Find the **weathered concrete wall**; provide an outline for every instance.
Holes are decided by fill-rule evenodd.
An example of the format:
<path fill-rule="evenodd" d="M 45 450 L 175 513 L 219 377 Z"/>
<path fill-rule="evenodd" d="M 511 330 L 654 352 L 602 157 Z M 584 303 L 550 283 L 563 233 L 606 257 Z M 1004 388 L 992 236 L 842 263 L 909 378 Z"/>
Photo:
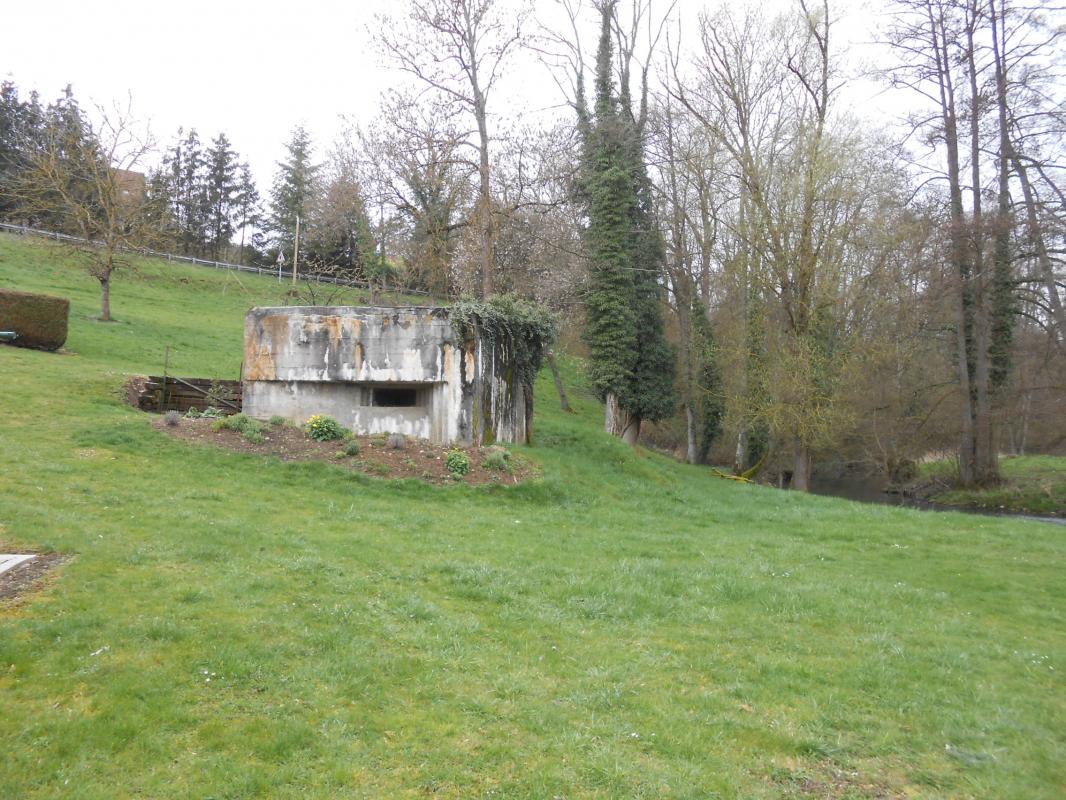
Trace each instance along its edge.
<path fill-rule="evenodd" d="M 253 308 L 246 316 L 243 372 L 245 413 L 262 419 L 277 414 L 301 423 L 314 413 L 328 414 L 359 434 L 395 432 L 440 443 L 526 442 L 531 430 L 532 399 L 500 355 L 499 349 L 476 337 L 460 344 L 443 308 L 301 307 Z M 418 404 L 413 407 L 381 407 L 372 404 L 374 388 L 399 387 L 416 390 Z"/>

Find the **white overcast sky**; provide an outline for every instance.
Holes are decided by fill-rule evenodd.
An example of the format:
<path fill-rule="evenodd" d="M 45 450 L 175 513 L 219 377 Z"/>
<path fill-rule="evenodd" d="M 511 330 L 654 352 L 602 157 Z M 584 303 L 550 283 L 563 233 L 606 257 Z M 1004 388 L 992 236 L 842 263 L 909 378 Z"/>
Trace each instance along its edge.
<path fill-rule="evenodd" d="M 280 2 L 273 0 L 184 0 L 180 3 L 155 0 L 21 0 L 4 8 L 0 77 L 12 79 L 24 94 L 36 88 L 47 103 L 69 82 L 82 104 L 110 106 L 131 96 L 136 117 L 149 123 L 159 144 L 168 144 L 179 126 L 196 128 L 203 142 L 224 131 L 242 157 L 248 160 L 262 190 L 268 187 L 283 144 L 295 124 L 304 124 L 314 137 L 321 154 L 343 127 L 341 114 L 358 123 L 373 118 L 381 92 L 406 80 L 384 62 L 372 43 L 376 13 L 403 14 L 403 0 L 372 0 Z M 524 122 L 535 122 L 539 112 L 563 101 L 546 69 L 528 52 L 516 57 L 496 99 L 499 114 L 520 108 Z M 831 0 L 832 15 L 841 19 L 835 33 L 839 46 L 852 42 L 856 54 L 868 49 L 880 4 L 874 0 Z M 699 0 L 680 0 L 681 31 L 694 31 L 698 10 L 718 3 Z M 853 103 L 869 105 L 870 114 L 885 104 L 874 85 L 860 84 Z M 555 12 L 554 0 L 533 0 L 535 15 L 547 19 Z M 791 0 L 764 0 L 758 4 L 769 9 L 788 8 Z"/>

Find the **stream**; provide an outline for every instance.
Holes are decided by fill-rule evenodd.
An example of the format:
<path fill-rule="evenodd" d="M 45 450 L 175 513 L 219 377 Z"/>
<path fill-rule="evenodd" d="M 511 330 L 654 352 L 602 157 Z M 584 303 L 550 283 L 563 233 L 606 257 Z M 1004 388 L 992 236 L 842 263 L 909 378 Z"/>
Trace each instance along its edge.
<path fill-rule="evenodd" d="M 843 498 L 863 502 L 914 508 L 928 511 L 966 513 L 1000 517 L 1013 517 L 1066 526 L 1066 518 L 1039 516 L 1017 512 L 999 511 L 980 509 L 973 509 L 935 504 L 919 498 L 886 492 L 889 482 L 882 476 L 821 477 L 816 475 L 812 478 L 810 491 L 814 494 Z"/>

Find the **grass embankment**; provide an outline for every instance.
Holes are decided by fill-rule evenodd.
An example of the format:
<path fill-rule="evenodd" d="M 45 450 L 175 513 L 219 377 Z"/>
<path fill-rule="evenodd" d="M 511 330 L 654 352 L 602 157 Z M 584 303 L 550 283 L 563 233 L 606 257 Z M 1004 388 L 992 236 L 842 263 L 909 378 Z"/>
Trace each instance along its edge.
<path fill-rule="evenodd" d="M 126 374 L 156 371 L 170 343 L 174 373 L 234 377 L 239 366 L 243 311 L 272 289 L 243 279 L 247 293 L 213 272 L 164 265 L 114 286 L 115 324 L 95 323 L 96 287 L 81 274 L 49 263 L 41 249 L 0 237 L 0 284 L 72 297 L 70 355 L 0 347 L 0 547 L 52 549 L 70 556 L 46 589 L 20 606 L 0 606 L 0 798 L 218 797 L 773 798 L 785 797 L 1062 798 L 1066 757 L 1066 542 L 1061 528 L 1040 523 L 869 506 L 717 480 L 704 471 L 626 447 L 602 434 L 599 406 L 568 372 L 576 415 L 558 413 L 550 379 L 537 385 L 537 444 L 525 453 L 543 465 L 544 480 L 515 487 L 439 487 L 366 478 L 323 464 L 294 464 L 173 442 L 116 396 Z"/>
<path fill-rule="evenodd" d="M 958 473 L 956 464 L 951 461 L 939 461 L 920 465 L 920 483 L 926 483 L 931 501 L 940 504 L 966 508 L 1051 516 L 1066 517 L 1066 458 L 1051 456 L 1019 456 L 1001 459 L 1001 469 L 1004 481 L 1001 486 L 991 489 L 978 490 L 946 489 L 956 482 Z"/>

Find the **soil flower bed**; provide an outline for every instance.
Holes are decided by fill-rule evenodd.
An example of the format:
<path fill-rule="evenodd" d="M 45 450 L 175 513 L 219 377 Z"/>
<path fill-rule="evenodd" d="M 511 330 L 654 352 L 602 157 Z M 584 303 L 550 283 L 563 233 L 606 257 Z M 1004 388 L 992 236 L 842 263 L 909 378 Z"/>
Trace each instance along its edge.
<path fill-rule="evenodd" d="M 391 446 L 386 435 L 356 436 L 346 440 L 316 441 L 309 438 L 303 429 L 289 424 L 265 426 L 262 444 L 249 441 L 236 430 L 216 429 L 213 418 L 183 418 L 175 425 L 168 425 L 163 418 L 153 421 L 153 426 L 176 439 L 219 447 L 234 451 L 276 457 L 285 461 L 324 461 L 372 476 L 393 479 L 412 478 L 439 485 L 457 483 L 447 468 L 447 454 L 455 448 L 408 438 L 399 448 Z M 506 461 L 510 470 L 493 467 L 499 460 L 491 455 L 504 449 L 499 447 L 484 447 L 463 449 L 470 461 L 470 470 L 459 482 L 470 484 L 516 484 L 538 475 L 534 465 L 520 455 L 510 454 Z M 348 455 L 346 451 L 350 442 L 358 442 L 359 450 L 356 455 Z"/>

